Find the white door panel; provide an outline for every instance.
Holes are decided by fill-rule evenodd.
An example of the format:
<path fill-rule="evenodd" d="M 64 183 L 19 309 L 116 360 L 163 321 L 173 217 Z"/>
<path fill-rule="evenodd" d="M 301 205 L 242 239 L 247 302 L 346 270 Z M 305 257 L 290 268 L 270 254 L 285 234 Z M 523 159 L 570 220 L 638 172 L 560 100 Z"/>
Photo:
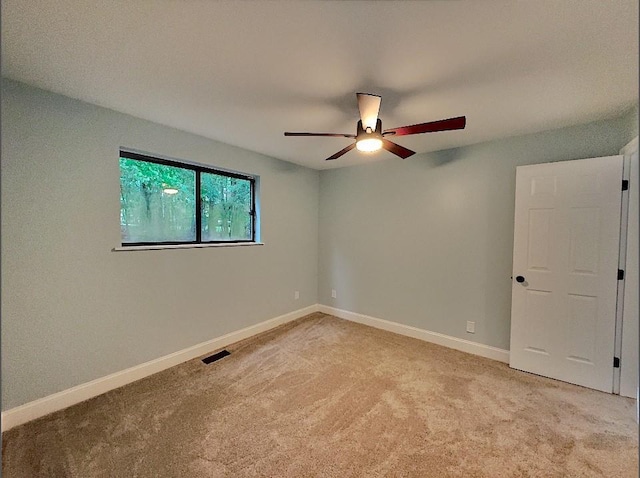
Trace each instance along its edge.
<path fill-rule="evenodd" d="M 609 392 L 613 385 L 613 361 L 620 224 L 621 190 L 623 156 L 615 156 L 518 167 L 516 178 L 516 205 L 514 243 L 510 366 L 518 369 Z M 524 282 L 516 282 L 519 275 Z"/>

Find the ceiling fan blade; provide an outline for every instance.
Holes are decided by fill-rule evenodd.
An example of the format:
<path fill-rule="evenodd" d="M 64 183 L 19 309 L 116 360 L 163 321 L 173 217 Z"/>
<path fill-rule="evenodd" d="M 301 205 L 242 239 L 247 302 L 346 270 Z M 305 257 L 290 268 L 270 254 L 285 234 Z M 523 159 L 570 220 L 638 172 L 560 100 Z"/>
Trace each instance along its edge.
<path fill-rule="evenodd" d="M 368 127 L 375 131 L 381 102 L 381 96 L 364 93 L 357 93 L 358 106 L 362 123 L 364 130 Z"/>
<path fill-rule="evenodd" d="M 386 150 L 404 159 L 415 154 L 415 152 L 397 144 L 386 139 L 382 139 L 382 147 Z"/>
<path fill-rule="evenodd" d="M 284 136 L 296 136 L 301 137 L 299 136 L 306 137 L 338 137 L 355 138 L 356 136 L 352 134 L 328 133 L 321 133 L 299 132 L 284 132 Z"/>
<path fill-rule="evenodd" d="M 336 159 L 340 157 L 348 152 L 353 149 L 356 145 L 355 143 L 350 144 L 350 145 L 331 156 L 325 159 L 328 160 L 326 161 Z"/>
<path fill-rule="evenodd" d="M 464 116 L 441 120 L 389 129 L 384 131 L 382 135 L 394 135 L 399 136 L 451 130 L 465 129 L 466 123 L 466 117 Z"/>

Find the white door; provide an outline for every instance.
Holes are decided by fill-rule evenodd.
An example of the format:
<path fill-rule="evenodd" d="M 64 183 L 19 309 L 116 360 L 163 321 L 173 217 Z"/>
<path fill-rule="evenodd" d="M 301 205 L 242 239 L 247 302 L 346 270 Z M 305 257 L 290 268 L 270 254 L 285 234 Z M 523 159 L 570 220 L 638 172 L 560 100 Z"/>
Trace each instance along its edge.
<path fill-rule="evenodd" d="M 513 268 L 510 367 L 612 393 L 613 367 L 623 162 L 623 156 L 606 157 L 517 167 Z"/>

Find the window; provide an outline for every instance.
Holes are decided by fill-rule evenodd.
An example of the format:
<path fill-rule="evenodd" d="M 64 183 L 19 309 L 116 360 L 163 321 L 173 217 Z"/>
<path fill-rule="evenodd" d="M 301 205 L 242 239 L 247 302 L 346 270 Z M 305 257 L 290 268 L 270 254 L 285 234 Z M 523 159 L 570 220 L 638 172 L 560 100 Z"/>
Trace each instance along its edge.
<path fill-rule="evenodd" d="M 130 152 L 120 151 L 120 217 L 122 246 L 170 244 L 232 243 L 255 241 L 255 178 L 251 176 L 157 158 Z"/>

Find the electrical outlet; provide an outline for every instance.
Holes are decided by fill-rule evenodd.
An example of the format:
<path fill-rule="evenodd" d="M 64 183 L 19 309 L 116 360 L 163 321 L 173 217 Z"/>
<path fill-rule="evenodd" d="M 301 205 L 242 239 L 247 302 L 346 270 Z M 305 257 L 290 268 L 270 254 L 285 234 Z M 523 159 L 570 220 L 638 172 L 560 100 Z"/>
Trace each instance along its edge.
<path fill-rule="evenodd" d="M 337 293 L 335 289 L 332 289 L 331 293 L 331 297 L 333 298 L 337 298 Z"/>
<path fill-rule="evenodd" d="M 298 300 L 300 298 L 300 294 L 299 291 L 296 290 L 294 293 L 294 300 Z"/>
<path fill-rule="evenodd" d="M 466 330 L 469 333 L 475 333 L 475 322 L 473 321 L 467 321 Z"/>

